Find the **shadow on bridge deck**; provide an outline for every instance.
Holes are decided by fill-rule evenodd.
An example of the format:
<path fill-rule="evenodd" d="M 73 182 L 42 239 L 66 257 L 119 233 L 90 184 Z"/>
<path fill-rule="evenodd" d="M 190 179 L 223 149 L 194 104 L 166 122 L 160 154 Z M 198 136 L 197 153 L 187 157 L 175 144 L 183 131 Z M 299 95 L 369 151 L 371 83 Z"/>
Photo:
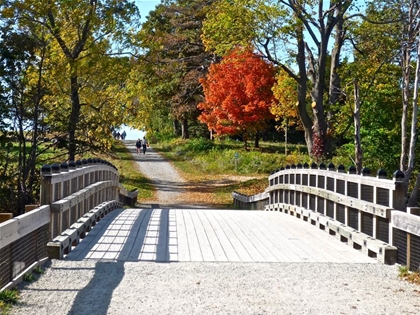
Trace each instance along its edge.
<path fill-rule="evenodd" d="M 98 223 L 87 236 L 65 259 L 70 260 L 133 261 L 178 262 L 188 261 L 231 262 L 323 262 L 346 263 L 377 263 L 377 261 L 350 247 L 324 232 L 295 218 L 279 212 L 249 211 L 234 210 L 162 209 L 135 209 L 115 210 Z"/>

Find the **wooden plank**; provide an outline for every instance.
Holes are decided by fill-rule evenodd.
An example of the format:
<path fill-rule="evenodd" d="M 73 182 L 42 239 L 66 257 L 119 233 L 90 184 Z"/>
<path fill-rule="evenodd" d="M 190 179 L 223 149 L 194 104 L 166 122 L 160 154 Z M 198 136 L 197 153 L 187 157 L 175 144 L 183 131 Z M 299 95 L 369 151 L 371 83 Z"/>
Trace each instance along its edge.
<path fill-rule="evenodd" d="M 279 223 L 284 229 L 284 233 L 288 235 L 288 239 L 292 245 L 288 248 L 299 252 L 297 253 L 304 261 L 315 262 L 324 262 L 331 261 L 325 256 L 328 256 L 328 251 L 318 250 L 319 246 L 315 245 L 319 243 L 319 236 L 327 236 L 327 234 L 323 234 L 314 226 L 309 223 L 284 213 L 281 212 L 277 213 L 273 213 L 274 217 L 269 219 Z M 275 214 L 279 215 L 276 218 Z"/>
<path fill-rule="evenodd" d="M 43 226 L 50 222 L 50 205 L 43 205 L 32 211 L 18 216 L 4 222 L 0 224 L 0 248 L 2 248 Z"/>
<path fill-rule="evenodd" d="M 214 261 L 228 261 L 228 259 L 220 242 L 210 221 L 206 215 L 207 212 L 213 210 L 203 210 L 201 211 L 197 211 L 198 216 L 201 222 L 205 232 L 207 236 L 214 256 Z"/>
<path fill-rule="evenodd" d="M 269 220 L 264 219 L 264 215 L 254 215 L 252 219 L 252 223 L 255 227 L 253 228 L 259 229 L 263 237 L 265 237 L 265 241 L 273 252 L 274 255 L 281 261 L 288 262 L 295 261 L 299 261 L 301 253 L 290 241 L 283 228 L 280 227 L 275 221 Z"/>
<path fill-rule="evenodd" d="M 191 211 L 190 213 L 194 225 L 195 233 L 196 233 L 200 248 L 203 259 L 203 261 L 215 261 L 215 257 L 207 235 L 203 225 L 203 223 L 198 216 L 198 212 L 196 211 Z"/>
<path fill-rule="evenodd" d="M 177 233 L 176 214 L 174 209 L 169 210 L 168 235 L 168 261 L 178 261 L 178 242 Z"/>
<path fill-rule="evenodd" d="M 250 234 L 250 238 L 254 245 L 258 250 L 264 258 L 264 261 L 269 262 L 278 262 L 282 257 L 284 260 L 284 255 L 276 253 L 278 252 L 271 240 L 267 236 L 263 234 L 261 228 L 266 229 L 266 226 L 257 225 L 255 222 L 256 216 L 248 211 L 238 211 L 238 216 L 242 217 L 241 222 L 242 227 L 247 229 L 249 234 Z"/>
<path fill-rule="evenodd" d="M 117 257 L 117 260 L 121 260 L 123 261 L 128 260 L 135 244 L 138 242 L 139 233 L 142 233 L 141 229 L 145 221 L 147 221 L 151 214 L 151 209 L 140 209 L 142 210 L 135 209 L 134 211 L 130 211 L 127 215 L 121 217 L 119 222 L 115 222 L 119 224 L 121 228 L 117 229 L 118 233 L 117 236 L 125 238 L 125 242 L 123 247 L 121 251 Z"/>
<path fill-rule="evenodd" d="M 98 246 L 95 247 L 103 234 L 109 231 L 108 227 L 112 224 L 106 224 L 110 221 L 114 222 L 113 221 L 124 211 L 115 210 L 108 215 L 104 217 L 101 221 L 97 223 L 95 227 L 89 232 L 85 238 L 80 241 L 76 248 L 77 250 L 70 252 L 66 259 L 73 260 L 82 260 L 88 258 L 90 258 L 92 254 Z M 101 231 L 103 233 L 98 233 Z"/>
<path fill-rule="evenodd" d="M 188 242 L 189 250 L 190 257 L 191 261 L 203 261 L 203 257 L 201 251 L 200 245 L 198 239 L 194 226 L 193 221 L 191 215 L 191 211 L 193 210 L 184 210 L 184 217 L 186 228 Z"/>
<path fill-rule="evenodd" d="M 178 256 L 178 261 L 191 261 L 191 260 L 187 235 L 184 216 L 184 210 L 177 210 L 175 211 L 176 215 L 176 224 L 177 234 Z"/>
<path fill-rule="evenodd" d="M 135 240 L 138 244 L 142 243 L 142 244 L 138 258 L 141 260 L 151 261 L 155 261 L 157 257 L 156 257 L 158 241 L 159 234 L 160 224 L 162 209 L 153 209 L 152 213 L 148 222 L 143 240 Z"/>
<path fill-rule="evenodd" d="M 227 216 L 229 211 L 224 212 L 222 216 L 220 211 L 211 212 L 215 218 L 219 223 L 223 230 L 239 257 L 240 261 L 247 262 L 252 262 L 253 259 L 247 249 L 242 242 L 239 235 L 236 234 L 235 231 L 228 222 Z"/>
<path fill-rule="evenodd" d="M 224 230 L 221 226 L 219 221 L 214 217 L 214 215 L 213 211 L 206 211 L 204 213 L 207 218 L 213 229 L 216 237 L 217 237 L 218 241 L 222 247 L 224 253 L 229 261 L 236 262 L 241 261 L 241 260 L 231 242 L 227 236 Z"/>
<path fill-rule="evenodd" d="M 371 259 L 333 237 L 313 226 L 309 222 L 305 222 L 287 214 L 280 212 L 272 212 L 273 217 L 270 216 L 270 219 L 264 218 L 260 220 L 276 222 L 282 227 L 284 231 L 294 242 L 291 242 L 296 246 L 289 249 L 293 250 L 297 249 L 302 252 L 300 256 L 304 261 L 319 262 L 341 262 L 345 261 L 362 262 L 369 262 Z"/>
<path fill-rule="evenodd" d="M 97 224 L 92 231 L 67 257 L 67 259 L 101 259 L 169 261 L 198 261 L 299 262 L 375 262 L 375 260 L 364 255 L 308 223 L 282 212 L 229 210 L 155 209 L 129 209 L 114 211 Z M 106 222 L 107 217 L 110 221 Z"/>
<path fill-rule="evenodd" d="M 165 262 L 169 261 L 169 250 L 168 246 L 169 236 L 169 209 L 162 209 L 160 213 L 159 227 L 158 236 L 158 241 L 156 247 L 156 261 L 161 262 Z"/>

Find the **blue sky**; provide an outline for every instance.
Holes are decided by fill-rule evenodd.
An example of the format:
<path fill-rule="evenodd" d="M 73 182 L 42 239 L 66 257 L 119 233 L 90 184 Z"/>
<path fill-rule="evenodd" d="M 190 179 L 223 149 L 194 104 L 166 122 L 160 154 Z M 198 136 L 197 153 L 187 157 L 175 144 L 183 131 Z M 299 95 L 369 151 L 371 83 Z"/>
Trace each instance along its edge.
<path fill-rule="evenodd" d="M 146 16 L 148 16 L 150 11 L 152 11 L 154 10 L 156 5 L 160 4 L 160 0 L 135 0 L 135 2 L 140 12 L 142 22 L 145 21 Z"/>

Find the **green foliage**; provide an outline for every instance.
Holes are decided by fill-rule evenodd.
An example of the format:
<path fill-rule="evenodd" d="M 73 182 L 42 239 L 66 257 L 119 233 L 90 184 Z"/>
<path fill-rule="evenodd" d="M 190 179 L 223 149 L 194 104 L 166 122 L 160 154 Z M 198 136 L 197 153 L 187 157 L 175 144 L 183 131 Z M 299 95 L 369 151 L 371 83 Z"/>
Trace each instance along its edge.
<path fill-rule="evenodd" d="M 214 147 L 214 142 L 209 139 L 202 138 L 198 138 L 196 139 L 190 139 L 192 140 L 186 142 L 185 146 L 188 151 L 197 152 L 209 151 L 210 150 Z"/>
<path fill-rule="evenodd" d="M 398 269 L 399 271 L 399 277 L 404 277 L 408 276 L 408 275 L 410 272 L 409 268 L 407 266 L 403 265 L 401 267 L 400 265 Z"/>
<path fill-rule="evenodd" d="M 418 285 L 420 285 L 420 273 L 417 269 L 417 271 L 410 271 L 410 269 L 406 266 L 399 266 L 399 277 L 402 279 L 415 284 Z"/>
<path fill-rule="evenodd" d="M 32 282 L 36 279 L 35 278 L 34 274 L 30 273 L 26 273 L 25 275 L 24 273 L 23 280 L 26 282 Z"/>
<path fill-rule="evenodd" d="M 35 273 L 40 275 L 41 274 L 45 273 L 44 272 L 44 270 L 41 266 L 37 266 L 34 270 Z"/>
<path fill-rule="evenodd" d="M 213 55 L 205 51 L 200 38 L 202 25 L 209 2 L 185 0 L 175 1 L 163 2 L 156 6 L 155 10 L 150 12 L 148 19 L 142 26 L 135 39 L 139 49 L 145 53 L 136 62 L 130 77 L 132 78 L 131 87 L 132 93 L 138 100 L 138 114 L 131 119 L 139 119 L 139 123 L 145 124 L 150 137 L 156 131 L 167 133 L 169 130 L 175 133 L 182 132 L 185 139 L 189 137 L 188 130 L 189 126 L 197 124 L 198 109 L 197 105 L 202 98 L 202 90 L 198 80 L 205 75 L 207 68 L 213 59 Z M 174 123 L 184 123 L 184 129 L 179 129 Z"/>
<path fill-rule="evenodd" d="M 5 304 L 15 304 L 18 302 L 19 296 L 19 292 L 16 290 L 4 290 L 0 292 L 0 302 L 2 302 Z"/>
<path fill-rule="evenodd" d="M 212 174 L 239 174 L 243 175 L 250 174 L 268 174 L 275 169 L 288 164 L 303 162 L 308 161 L 308 156 L 297 149 L 286 156 L 286 155 L 278 153 L 284 148 L 284 144 L 265 143 L 261 142 L 261 150 L 249 151 L 244 150 L 242 142 L 228 140 L 212 141 L 205 139 L 183 140 L 179 139 L 175 139 L 169 142 L 160 144 L 160 150 L 174 161 L 178 162 L 178 166 L 188 172 Z M 236 160 L 235 156 L 239 157 Z"/>

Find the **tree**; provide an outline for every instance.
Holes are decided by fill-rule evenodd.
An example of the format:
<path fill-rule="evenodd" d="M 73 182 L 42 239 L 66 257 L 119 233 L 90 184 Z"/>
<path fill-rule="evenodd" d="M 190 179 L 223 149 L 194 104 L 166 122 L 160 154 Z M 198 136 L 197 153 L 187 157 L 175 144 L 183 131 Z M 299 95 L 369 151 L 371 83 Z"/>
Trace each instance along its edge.
<path fill-rule="evenodd" d="M 337 96 L 342 100 L 335 105 L 330 106 L 331 111 L 337 113 L 329 120 L 335 132 L 336 144 L 345 146 L 339 150 L 339 154 L 350 156 L 356 167 L 359 174 L 364 166 L 374 170 L 381 168 L 393 170 L 397 168 L 396 157 L 399 153 L 395 151 L 397 145 L 399 132 L 397 128 L 401 115 L 399 105 L 401 101 L 398 56 L 400 50 L 398 33 L 401 27 L 398 23 L 391 23 L 399 19 L 392 7 L 386 6 L 380 2 L 374 2 L 367 6 L 364 15 L 364 20 L 354 21 L 348 25 L 346 35 L 350 56 L 342 61 L 338 73 L 341 80 L 341 90 L 336 90 Z M 353 131 L 351 137 L 349 131 Z"/>
<path fill-rule="evenodd" d="M 139 86 L 147 86 L 149 90 L 138 90 L 138 95 L 143 95 L 142 99 L 150 101 L 153 113 L 161 113 L 170 112 L 166 119 L 171 118 L 175 131 L 181 130 L 182 138 L 189 138 L 189 124 L 196 124 L 198 114 L 197 105 L 203 98 L 203 92 L 199 83 L 199 79 L 204 76 L 213 58 L 211 53 L 206 52 L 200 37 L 202 25 L 209 2 L 200 2 L 188 0 L 180 1 L 166 1 L 159 5 L 151 13 L 138 35 L 138 44 L 141 50 L 138 56 L 138 65 L 135 70 L 148 75 L 138 75 L 149 84 L 139 83 Z M 152 116 L 161 120 L 162 115 Z"/>
<path fill-rule="evenodd" d="M 255 137 L 255 146 L 258 147 L 258 132 L 266 128 L 267 120 L 273 119 L 270 109 L 274 101 L 272 89 L 275 82 L 275 70 L 273 65 L 264 61 L 259 55 L 253 53 L 251 49 L 237 48 L 228 55 L 224 57 L 220 64 L 214 64 L 210 66 L 209 73 L 206 77 L 200 80 L 204 90 L 205 101 L 199 104 L 198 108 L 203 110 L 198 119 L 206 124 L 210 130 L 214 131 L 218 135 L 242 135 L 246 141 L 249 135 Z"/>
<path fill-rule="evenodd" d="M 317 146 L 316 151 L 323 155 L 331 156 L 332 150 L 329 140 L 330 131 L 329 119 L 334 113 L 328 109 L 339 101 L 336 91 L 341 89 L 337 70 L 340 64 L 340 55 L 346 32 L 345 23 L 347 19 L 346 15 L 354 1 L 332 1 L 328 3 L 321 1 L 296 1 L 292 0 L 275 2 L 254 0 L 217 1 L 209 14 L 203 29 L 203 39 L 208 49 L 222 55 L 234 45 L 252 42 L 266 58 L 282 68 L 289 76 L 295 80 L 298 87 L 297 101 L 300 118 L 304 129 L 308 151 L 312 152 L 313 141 L 312 137 L 313 133 L 317 139 Z M 308 109 L 307 102 L 308 89 L 312 106 Z M 333 52 L 329 53 L 330 42 L 334 37 Z M 326 68 L 330 59 L 330 69 Z M 290 66 L 294 60 L 294 67 Z M 328 89 L 328 79 L 330 85 Z"/>
<path fill-rule="evenodd" d="M 36 172 L 36 159 L 41 151 L 39 147 L 41 140 L 45 135 L 42 129 L 42 115 L 44 98 L 47 92 L 42 76 L 47 51 L 45 38 L 33 36 L 33 29 L 20 30 L 14 28 L 14 24 L 12 20 L 4 22 L 1 29 L 0 56 L 2 88 L 0 92 L 3 106 L 9 111 L 3 116 L 2 149 L 4 155 L 1 160 L 2 178 L 1 183 L 1 194 L 5 201 L 1 207 L 5 207 L 8 211 L 12 210 L 15 214 L 22 214 L 26 205 L 36 202 L 39 189 L 38 172 Z"/>
<path fill-rule="evenodd" d="M 298 114 L 296 99 L 297 101 L 297 89 L 296 82 L 282 70 L 279 70 L 278 74 L 277 72 L 276 82 L 273 88 L 273 94 L 277 101 L 272 106 L 270 110 L 273 115 L 275 115 L 275 119 L 281 123 L 277 127 L 278 130 L 283 128 L 285 135 L 285 154 L 287 154 L 288 132 L 288 128 L 294 126 L 301 130 L 302 126 L 299 119 L 299 112 Z"/>
<path fill-rule="evenodd" d="M 105 2 L 97 0 L 64 1 L 42 1 L 26 0 L 24 1 L 11 1 L 11 7 L 5 10 L 5 14 L 15 14 L 20 27 L 25 27 L 36 24 L 44 28 L 55 42 L 59 48 L 56 52 L 60 54 L 66 68 L 62 75 L 67 74 L 68 85 L 63 90 L 68 95 L 70 105 L 67 116 L 68 156 L 69 160 L 74 160 L 77 148 L 77 133 L 82 104 L 81 99 L 81 85 L 82 69 L 87 69 L 82 63 L 87 63 L 87 60 L 92 60 L 92 56 L 105 56 L 111 47 L 110 43 L 111 39 L 115 44 L 122 41 L 126 26 L 137 13 L 137 9 L 134 3 L 124 0 L 110 0 Z"/>

